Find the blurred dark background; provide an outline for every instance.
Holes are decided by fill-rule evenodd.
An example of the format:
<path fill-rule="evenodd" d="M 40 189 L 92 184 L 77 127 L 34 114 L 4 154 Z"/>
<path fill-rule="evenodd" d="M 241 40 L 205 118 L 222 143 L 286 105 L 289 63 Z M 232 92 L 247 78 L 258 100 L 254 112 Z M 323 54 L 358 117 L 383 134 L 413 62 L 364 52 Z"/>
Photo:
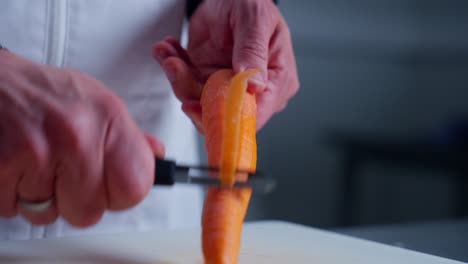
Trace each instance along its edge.
<path fill-rule="evenodd" d="M 247 220 L 268 219 L 280 219 L 318 227 L 335 227 L 404 222 L 463 217 L 468 214 L 467 136 L 468 110 L 468 0 L 365 0 L 361 1 L 327 0 L 296 0 L 292 1 L 280 1 L 280 8 L 288 21 L 293 38 L 301 84 L 301 90 L 284 112 L 278 115 L 258 134 L 259 158 L 258 167 L 277 179 L 279 183 L 275 192 L 267 196 L 253 195 Z"/>

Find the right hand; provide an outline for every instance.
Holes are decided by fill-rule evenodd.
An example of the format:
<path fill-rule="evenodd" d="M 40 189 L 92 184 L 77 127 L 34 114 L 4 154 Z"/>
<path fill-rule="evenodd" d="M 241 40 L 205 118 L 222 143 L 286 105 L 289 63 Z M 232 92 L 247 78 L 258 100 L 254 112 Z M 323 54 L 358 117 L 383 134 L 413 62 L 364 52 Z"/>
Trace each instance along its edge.
<path fill-rule="evenodd" d="M 129 114 L 124 103 L 100 82 L 82 73 L 33 63 L 4 50 L 0 50 L 0 217 L 12 217 L 18 214 L 22 215 L 33 224 L 48 224 L 54 222 L 59 215 L 71 224 L 78 227 L 84 227 L 96 224 L 102 216 L 105 210 L 122 210 L 134 206 L 144 198 L 151 188 L 154 178 L 154 155 L 160 155 L 164 152 L 162 144 L 140 130 Z M 52 208 L 44 212 L 31 212 L 18 205 L 18 200 L 33 201 L 43 201 L 54 197 Z"/>

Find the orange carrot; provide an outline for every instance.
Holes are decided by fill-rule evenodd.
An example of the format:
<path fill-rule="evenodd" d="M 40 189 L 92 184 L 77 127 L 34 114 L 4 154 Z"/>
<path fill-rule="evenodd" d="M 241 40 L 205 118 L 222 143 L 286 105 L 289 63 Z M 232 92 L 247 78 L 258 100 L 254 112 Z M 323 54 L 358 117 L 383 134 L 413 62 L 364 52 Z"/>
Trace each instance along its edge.
<path fill-rule="evenodd" d="M 228 187 L 234 183 L 236 169 L 247 169 L 255 172 L 257 155 L 256 136 L 256 109 L 255 96 L 246 92 L 247 82 L 248 77 L 258 71 L 252 71 L 244 72 L 236 75 L 230 70 L 221 70 L 214 73 L 208 80 L 203 90 L 201 99 L 202 113 L 202 121 L 205 134 L 209 166 L 221 166 L 221 182 Z M 238 263 L 242 229 L 242 225 L 244 220 L 251 194 L 251 189 L 231 189 L 209 188 L 207 194 L 204 207 L 202 222 L 202 246 L 206 264 L 234 264 Z M 247 175 L 241 175 L 244 179 Z"/>

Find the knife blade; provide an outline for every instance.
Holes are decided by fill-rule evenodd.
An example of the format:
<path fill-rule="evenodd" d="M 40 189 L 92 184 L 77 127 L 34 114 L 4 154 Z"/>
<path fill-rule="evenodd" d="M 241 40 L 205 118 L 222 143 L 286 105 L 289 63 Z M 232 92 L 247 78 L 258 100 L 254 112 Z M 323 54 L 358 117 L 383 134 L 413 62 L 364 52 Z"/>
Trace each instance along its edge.
<path fill-rule="evenodd" d="M 160 185 L 170 186 L 176 184 L 187 184 L 223 188 L 251 188 L 255 191 L 263 193 L 269 193 L 275 188 L 276 182 L 271 178 L 267 177 L 259 171 L 254 172 L 243 170 L 237 170 L 236 173 L 248 174 L 248 177 L 246 181 L 235 181 L 232 187 L 224 187 L 216 174 L 219 173 L 219 168 L 200 165 L 191 166 L 176 164 L 176 162 L 171 160 L 156 158 L 156 168 L 154 184 L 155 186 Z"/>

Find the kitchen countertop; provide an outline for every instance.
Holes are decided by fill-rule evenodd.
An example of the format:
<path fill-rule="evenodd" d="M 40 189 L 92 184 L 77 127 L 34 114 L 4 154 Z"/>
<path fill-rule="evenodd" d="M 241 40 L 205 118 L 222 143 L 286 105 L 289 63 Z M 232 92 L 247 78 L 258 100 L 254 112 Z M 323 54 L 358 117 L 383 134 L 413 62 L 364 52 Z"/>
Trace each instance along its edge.
<path fill-rule="evenodd" d="M 457 220 L 443 220 L 415 223 L 398 224 L 343 228 L 332 229 L 331 231 L 355 237 L 377 242 L 408 249 L 459 261 L 468 262 L 468 218 Z"/>
<path fill-rule="evenodd" d="M 109 235 L 79 236 L 56 239 L 50 239 L 0 242 L 0 263 L 31 264 L 66 264 L 78 263 L 139 264 L 178 264 L 199 264 L 203 262 L 200 244 L 200 229 L 191 229 L 189 230 L 163 230 L 147 232 Z M 240 264 L 261 264 L 288 263 L 307 264 L 311 263 L 334 264 L 453 264 L 461 262 L 373 242 L 286 222 L 272 221 L 245 223 L 240 258 Z"/>

